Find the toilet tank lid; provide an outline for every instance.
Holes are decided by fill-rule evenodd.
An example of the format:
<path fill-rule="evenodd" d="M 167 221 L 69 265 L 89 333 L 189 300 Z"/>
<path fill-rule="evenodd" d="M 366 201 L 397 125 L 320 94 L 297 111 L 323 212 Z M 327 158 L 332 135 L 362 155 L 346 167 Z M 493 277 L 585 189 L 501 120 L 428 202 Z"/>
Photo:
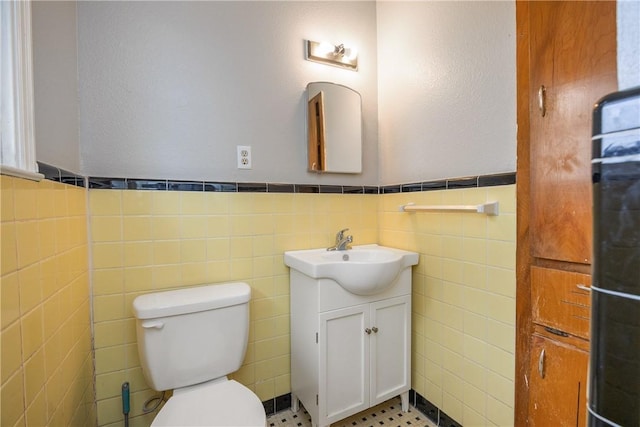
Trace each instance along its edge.
<path fill-rule="evenodd" d="M 248 284 L 241 282 L 210 285 L 147 294 L 136 297 L 133 302 L 133 309 L 135 317 L 139 319 L 148 319 L 192 313 L 230 306 L 247 303 L 250 299 L 251 289 Z"/>

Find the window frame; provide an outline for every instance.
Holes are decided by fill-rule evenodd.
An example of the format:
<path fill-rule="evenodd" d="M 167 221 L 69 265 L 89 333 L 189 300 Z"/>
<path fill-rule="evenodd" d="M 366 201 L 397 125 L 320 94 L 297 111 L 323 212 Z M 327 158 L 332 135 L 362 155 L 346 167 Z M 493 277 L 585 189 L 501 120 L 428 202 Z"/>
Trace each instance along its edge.
<path fill-rule="evenodd" d="M 40 181 L 44 176 L 38 172 L 35 149 L 34 96 L 31 17 L 31 1 L 21 1 L 11 0 L 1 2 L 0 55 L 0 79 L 1 83 L 0 114 L 1 125 L 0 148 L 0 173 Z"/>

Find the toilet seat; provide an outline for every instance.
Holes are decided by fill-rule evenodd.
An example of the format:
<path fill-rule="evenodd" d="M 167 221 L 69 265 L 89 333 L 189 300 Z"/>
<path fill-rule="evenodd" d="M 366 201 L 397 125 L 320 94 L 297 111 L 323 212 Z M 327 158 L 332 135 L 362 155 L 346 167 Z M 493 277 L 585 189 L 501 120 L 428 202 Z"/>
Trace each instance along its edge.
<path fill-rule="evenodd" d="M 173 391 L 174 394 L 165 404 L 153 421 L 151 427 L 215 426 L 230 426 L 265 427 L 266 417 L 263 405 L 257 396 L 250 390 L 234 380 L 226 380 L 222 381 L 213 381 Z"/>

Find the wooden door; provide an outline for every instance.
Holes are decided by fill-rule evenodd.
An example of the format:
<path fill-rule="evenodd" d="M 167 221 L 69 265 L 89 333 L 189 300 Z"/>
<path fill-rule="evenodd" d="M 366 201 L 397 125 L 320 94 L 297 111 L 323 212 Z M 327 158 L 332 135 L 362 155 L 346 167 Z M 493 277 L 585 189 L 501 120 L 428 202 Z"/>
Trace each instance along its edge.
<path fill-rule="evenodd" d="M 532 339 L 532 345 L 529 382 L 531 387 L 529 403 L 529 426 L 547 427 L 552 426 L 571 426 L 582 427 L 586 425 L 586 381 L 588 365 L 588 353 L 571 346 L 540 336 L 534 335 Z"/>
<path fill-rule="evenodd" d="M 371 304 L 371 354 L 370 358 L 371 366 L 371 389 L 370 406 L 383 402 L 410 389 L 411 379 L 411 297 L 408 295 L 377 302 Z"/>
<path fill-rule="evenodd" d="M 531 190 L 531 255 L 538 258 L 586 264 L 591 264 L 592 243 L 591 134 L 591 121 L 593 105 L 601 97 L 616 90 L 616 3 L 612 1 L 591 2 L 573 1 L 536 2 L 529 2 L 530 49 L 529 53 L 530 71 L 529 99 L 530 119 Z"/>
<path fill-rule="evenodd" d="M 320 315 L 319 348 L 320 355 L 319 360 L 319 416 L 318 424 L 324 426 L 342 419 L 368 408 L 369 403 L 370 376 L 369 371 L 370 311 L 369 304 L 365 304 L 322 313 Z"/>

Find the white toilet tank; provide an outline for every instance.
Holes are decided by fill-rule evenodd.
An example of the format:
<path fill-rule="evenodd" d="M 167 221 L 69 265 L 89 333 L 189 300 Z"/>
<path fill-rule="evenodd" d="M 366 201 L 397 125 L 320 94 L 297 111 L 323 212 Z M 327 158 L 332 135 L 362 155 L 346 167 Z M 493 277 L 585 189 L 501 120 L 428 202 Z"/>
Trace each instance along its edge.
<path fill-rule="evenodd" d="M 145 378 L 152 388 L 159 391 L 184 387 L 223 377 L 239 369 L 243 361 L 247 345 L 249 327 L 249 304 L 251 289 L 246 283 L 228 283 L 147 294 L 139 296 L 133 301 L 133 311 L 137 320 L 136 325 L 139 356 Z"/>

